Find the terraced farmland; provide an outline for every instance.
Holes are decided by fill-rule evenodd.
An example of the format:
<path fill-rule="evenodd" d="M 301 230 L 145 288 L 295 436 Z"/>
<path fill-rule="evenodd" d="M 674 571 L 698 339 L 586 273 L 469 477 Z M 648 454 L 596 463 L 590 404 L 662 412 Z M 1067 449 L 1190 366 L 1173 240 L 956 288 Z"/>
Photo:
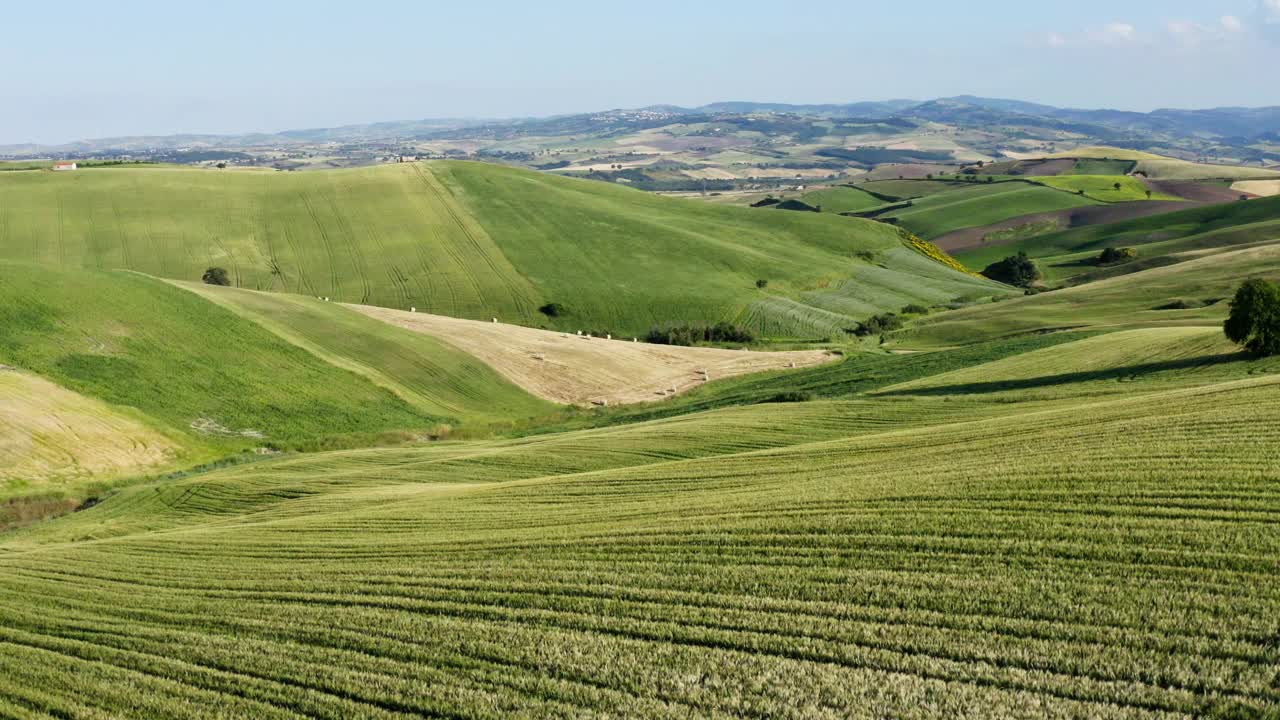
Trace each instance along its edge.
<path fill-rule="evenodd" d="M 167 278 L 194 281 L 210 266 L 225 266 L 237 286 L 477 319 L 496 317 L 515 324 L 586 327 L 636 335 L 664 323 L 712 323 L 744 316 L 783 335 L 796 336 L 813 331 L 774 306 L 804 305 L 803 292 L 851 277 L 864 265 L 857 252 L 880 253 L 901 245 L 893 229 L 868 221 L 807 213 L 770 213 L 662 197 L 605 183 L 569 179 L 480 163 L 440 162 L 314 173 L 231 172 L 170 168 L 103 168 L 84 173 L 16 172 L 0 174 L 0 257 L 68 268 L 132 269 Z M 950 297 L 973 292 L 972 279 L 941 266 L 930 273 L 935 285 L 951 282 Z M 905 282 L 890 303 L 863 297 L 879 310 L 891 310 L 914 286 Z M 550 301 L 567 307 L 571 315 L 560 321 L 536 310 Z M 826 324 L 839 327 L 859 318 L 843 317 Z M 767 293 L 756 289 L 758 279 L 770 280 Z M 881 261 L 894 271 L 892 254 Z"/>
<path fill-rule="evenodd" d="M 1180 718 L 1222 711 L 1253 718 L 1280 701 L 1275 681 L 1280 536 L 1273 521 L 1280 511 L 1280 409 L 1276 377 L 1262 377 L 1073 406 L 1030 408 L 980 402 L 935 415 L 945 401 L 909 400 L 758 407 L 663 423 L 514 442 L 336 453 L 274 461 L 126 491 L 90 510 L 0 540 L 0 698 L 10 714 L 80 716 L 128 711 L 150 717 L 392 717 L 635 716 Z M 861 419 L 890 411 L 897 422 L 874 429 Z"/>

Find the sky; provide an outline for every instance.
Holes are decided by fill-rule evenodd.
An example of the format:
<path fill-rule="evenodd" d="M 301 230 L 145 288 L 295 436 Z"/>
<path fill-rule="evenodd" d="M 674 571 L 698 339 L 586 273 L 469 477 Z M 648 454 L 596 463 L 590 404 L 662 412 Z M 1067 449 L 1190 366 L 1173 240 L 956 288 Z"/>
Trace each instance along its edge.
<path fill-rule="evenodd" d="M 360 0 L 226 0 L 200 3 L 169 0 L 5 0 L 0 9 L 0 145 L 157 134 L 262 132 L 424 118 L 525 117 L 661 104 L 693 106 L 724 100 L 815 103 L 975 94 L 1074 107 L 1149 110 L 1159 108 L 1280 105 L 1280 86 L 1269 69 L 1280 68 L 1280 0 L 914 0 L 813 0 L 792 4 L 774 0 L 518 1 Z"/>

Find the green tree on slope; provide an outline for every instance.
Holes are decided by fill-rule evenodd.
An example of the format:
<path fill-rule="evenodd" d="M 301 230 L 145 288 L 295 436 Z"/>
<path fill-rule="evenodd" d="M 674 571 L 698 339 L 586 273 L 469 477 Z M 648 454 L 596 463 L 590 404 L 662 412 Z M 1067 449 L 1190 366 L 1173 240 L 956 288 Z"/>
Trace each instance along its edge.
<path fill-rule="evenodd" d="M 1262 357 L 1280 354 L 1280 286 L 1262 279 L 1255 278 L 1245 281 L 1237 291 L 1231 303 L 1230 314 L 1224 324 L 1224 332 L 1229 339 L 1238 344 L 1242 344 L 1252 354 Z"/>

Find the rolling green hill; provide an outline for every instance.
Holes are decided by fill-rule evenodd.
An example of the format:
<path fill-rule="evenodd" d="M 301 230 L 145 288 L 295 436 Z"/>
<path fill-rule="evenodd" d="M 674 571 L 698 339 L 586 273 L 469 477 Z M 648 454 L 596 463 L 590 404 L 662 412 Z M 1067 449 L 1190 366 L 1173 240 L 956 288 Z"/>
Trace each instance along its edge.
<path fill-rule="evenodd" d="M 900 240 L 893 230 L 873 222 L 808 213 L 769 213 L 661 197 L 605 183 L 575 180 L 481 163 L 443 162 L 312 173 L 230 172 L 188 169 L 102 169 L 75 173 L 17 172 L 0 175 L 0 257 L 72 268 L 128 268 L 173 279 L 196 280 L 208 266 L 225 266 L 238 286 L 467 317 L 574 329 L 593 328 L 638 335 L 659 324 L 738 320 L 784 335 L 812 335 L 815 322 L 829 330 L 851 322 L 810 307 L 804 297 L 857 274 L 869 264 L 858 253 L 880 255 L 874 262 L 898 271 Z M 912 274 L 923 273 L 931 289 L 916 302 L 1002 292 L 999 288 L 937 265 L 909 267 Z M 901 297 L 913 295 L 915 282 L 903 282 L 891 303 L 860 298 L 881 310 L 897 308 Z M 554 321 L 536 310 L 548 301 L 562 304 L 570 314 Z M 767 292 L 756 289 L 757 279 L 769 280 Z"/>
<path fill-rule="evenodd" d="M 925 239 L 931 239 L 962 228 L 986 225 L 1013 217 L 1094 204 L 1096 200 L 1026 182 L 1016 181 L 995 183 L 976 183 L 914 200 L 912 206 L 883 214 L 879 219 L 890 219 Z"/>
<path fill-rule="evenodd" d="M 951 346 L 1032 332 L 1041 332 L 1058 329 L 1114 329 L 1161 326 L 1218 325 L 1225 317 L 1229 298 L 1243 279 L 1256 276 L 1280 279 L 1280 243 L 1264 243 L 1210 253 L 1189 252 L 1170 264 L 1039 294 L 970 307 L 926 317 L 897 337 L 908 348 Z"/>
<path fill-rule="evenodd" d="M 800 198 L 806 203 L 812 206 L 820 208 L 822 212 L 837 213 L 845 213 L 862 212 L 886 204 L 885 201 L 855 187 L 847 186 L 838 186 L 804 193 Z"/>
<path fill-rule="evenodd" d="M 5 455 L 13 443 L 33 443 L 33 449 L 12 448 L 26 461 L 49 456 L 22 474 L 0 473 L 0 497 L 33 492 L 75 492 L 89 482 L 199 463 L 256 448 L 292 449 L 365 444 L 444 432 L 443 425 L 483 429 L 554 412 L 554 406 L 529 396 L 468 355 L 425 336 L 391 327 L 330 303 L 304 298 L 221 289 L 217 304 L 169 283 L 136 273 L 59 270 L 0 261 L 0 373 L 0 404 L 30 413 L 30 418 L 56 418 L 47 429 L 0 417 Z M 37 381 L 54 385 L 41 392 Z"/>

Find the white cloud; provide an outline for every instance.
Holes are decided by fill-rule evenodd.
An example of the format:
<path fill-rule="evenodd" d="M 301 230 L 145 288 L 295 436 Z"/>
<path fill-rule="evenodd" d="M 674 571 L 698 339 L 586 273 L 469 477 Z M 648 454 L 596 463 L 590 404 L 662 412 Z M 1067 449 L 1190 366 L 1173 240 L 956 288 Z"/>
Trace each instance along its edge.
<path fill-rule="evenodd" d="M 1241 32 L 1244 28 L 1242 21 L 1238 17 L 1231 15 L 1225 15 L 1220 20 L 1220 25 L 1226 32 L 1233 33 Z"/>
<path fill-rule="evenodd" d="M 1045 42 L 1049 47 L 1060 48 L 1067 45 L 1067 40 L 1061 33 L 1051 32 L 1045 38 Z"/>
<path fill-rule="evenodd" d="M 1106 42 L 1119 43 L 1125 43 L 1130 42 L 1136 39 L 1137 33 L 1136 28 L 1132 24 L 1120 22 L 1113 22 L 1104 26 L 1101 32 L 1097 34 L 1098 38 Z M 1265 0 L 1268 2 L 1280 2 L 1280 0 Z"/>
<path fill-rule="evenodd" d="M 1280 23 L 1280 0 L 1260 0 L 1259 5 L 1259 13 L 1265 22 L 1272 23 Z"/>

